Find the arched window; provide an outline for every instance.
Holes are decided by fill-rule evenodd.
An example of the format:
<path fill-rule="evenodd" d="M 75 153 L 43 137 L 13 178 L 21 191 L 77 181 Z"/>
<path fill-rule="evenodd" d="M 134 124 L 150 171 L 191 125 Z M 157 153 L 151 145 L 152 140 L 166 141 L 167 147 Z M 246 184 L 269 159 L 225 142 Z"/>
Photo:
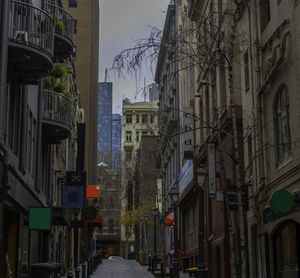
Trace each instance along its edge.
<path fill-rule="evenodd" d="M 274 236 L 274 259 L 275 277 L 283 277 L 281 278 L 289 277 L 298 278 L 300 274 L 299 271 L 299 250 L 300 239 L 299 232 L 299 224 L 295 222 L 290 221 L 285 224 L 278 229 Z"/>
<path fill-rule="evenodd" d="M 287 87 L 285 85 L 281 86 L 278 92 L 275 104 L 275 109 L 274 113 L 275 113 L 276 134 L 277 140 L 277 157 L 278 161 L 279 161 L 283 159 L 287 156 L 291 149 L 290 127 L 289 126 L 289 100 L 288 91 Z"/>

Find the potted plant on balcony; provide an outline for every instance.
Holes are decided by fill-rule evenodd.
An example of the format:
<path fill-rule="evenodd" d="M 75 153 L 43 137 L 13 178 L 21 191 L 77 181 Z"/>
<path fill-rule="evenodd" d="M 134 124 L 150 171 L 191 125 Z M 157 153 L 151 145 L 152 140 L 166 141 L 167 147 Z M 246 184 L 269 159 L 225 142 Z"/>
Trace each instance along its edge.
<path fill-rule="evenodd" d="M 58 63 L 54 64 L 51 74 L 54 78 L 58 78 L 62 80 L 66 78 L 68 71 L 65 65 L 61 63 Z"/>
<path fill-rule="evenodd" d="M 63 22 L 59 20 L 56 21 L 55 32 L 61 35 L 63 35 L 65 30 L 65 26 Z"/>

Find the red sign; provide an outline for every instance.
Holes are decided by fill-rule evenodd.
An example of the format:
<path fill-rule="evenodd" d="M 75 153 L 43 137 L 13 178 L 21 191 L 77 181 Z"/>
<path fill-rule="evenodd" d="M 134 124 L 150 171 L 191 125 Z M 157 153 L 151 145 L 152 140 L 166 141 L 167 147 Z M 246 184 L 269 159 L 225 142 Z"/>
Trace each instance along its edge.
<path fill-rule="evenodd" d="M 100 186 L 86 186 L 86 198 L 99 198 L 100 196 Z"/>
<path fill-rule="evenodd" d="M 169 214 L 168 214 L 165 220 L 165 225 L 168 226 L 174 226 L 175 222 L 174 221 L 174 214 L 173 212 Z"/>

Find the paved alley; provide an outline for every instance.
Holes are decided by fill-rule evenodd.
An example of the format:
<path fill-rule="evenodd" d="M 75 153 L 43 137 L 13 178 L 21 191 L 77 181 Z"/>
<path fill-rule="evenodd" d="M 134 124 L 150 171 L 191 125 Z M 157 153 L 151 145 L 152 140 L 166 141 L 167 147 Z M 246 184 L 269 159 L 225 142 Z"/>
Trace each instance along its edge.
<path fill-rule="evenodd" d="M 103 260 L 103 262 L 97 269 L 91 277 L 94 278 L 148 278 L 152 278 L 155 277 L 134 260 L 122 260 L 124 261 L 117 260 L 113 261 L 107 260 Z"/>

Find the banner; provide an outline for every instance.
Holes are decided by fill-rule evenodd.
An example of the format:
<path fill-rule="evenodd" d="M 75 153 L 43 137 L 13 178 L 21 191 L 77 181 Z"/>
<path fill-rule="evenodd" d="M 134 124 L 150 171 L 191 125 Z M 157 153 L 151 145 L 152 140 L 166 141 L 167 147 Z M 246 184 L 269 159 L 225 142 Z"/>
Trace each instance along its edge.
<path fill-rule="evenodd" d="M 209 189 L 209 197 L 215 197 L 216 195 L 216 175 L 215 148 L 215 143 L 211 142 L 209 143 L 207 143 L 207 148 L 208 166 L 208 175 L 209 185 L 208 183 Z"/>
<path fill-rule="evenodd" d="M 62 206 L 64 209 L 69 208 L 76 209 L 80 209 L 84 207 L 85 191 L 85 187 L 83 186 L 63 186 L 62 189 Z"/>

